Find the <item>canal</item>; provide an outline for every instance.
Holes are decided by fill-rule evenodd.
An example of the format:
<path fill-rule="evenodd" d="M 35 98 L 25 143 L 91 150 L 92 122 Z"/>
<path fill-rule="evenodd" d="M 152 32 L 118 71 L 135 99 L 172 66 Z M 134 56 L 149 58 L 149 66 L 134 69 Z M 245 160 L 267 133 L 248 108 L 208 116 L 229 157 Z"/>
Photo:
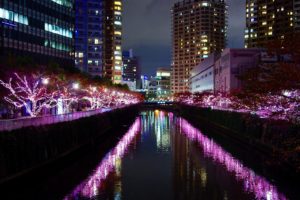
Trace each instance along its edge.
<path fill-rule="evenodd" d="M 297 199 L 297 195 L 294 186 L 289 187 L 286 183 L 281 184 L 269 178 L 265 178 L 261 173 L 253 169 L 235 156 L 243 153 L 244 149 L 236 150 L 240 152 L 229 152 L 228 148 L 215 141 L 209 135 L 196 128 L 184 119 L 172 113 L 158 110 L 141 112 L 134 122 L 126 128 L 124 132 L 113 145 L 98 150 L 74 161 L 72 165 L 49 175 L 47 179 L 33 185 L 23 186 L 23 191 L 14 191 L 9 199 L 20 197 L 20 199 L 62 199 L 66 200 L 93 199 L 105 200 L 109 199 L 118 200 L 166 200 L 170 199 L 181 200 L 195 199 L 214 200 L 246 200 L 259 199 L 274 200 Z M 253 162 L 262 158 L 254 158 Z M 254 156 L 249 152 L 245 155 Z"/>

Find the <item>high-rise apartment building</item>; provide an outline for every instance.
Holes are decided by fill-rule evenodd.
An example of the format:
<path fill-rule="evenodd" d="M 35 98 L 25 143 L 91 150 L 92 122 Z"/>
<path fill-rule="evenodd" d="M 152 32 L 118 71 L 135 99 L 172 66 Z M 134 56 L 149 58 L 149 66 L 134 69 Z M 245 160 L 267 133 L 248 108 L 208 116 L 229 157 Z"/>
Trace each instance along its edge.
<path fill-rule="evenodd" d="M 74 0 L 50 0 L 46 1 L 32 0 L 0 0 L 0 58 L 2 62 L 11 57 L 19 56 L 28 57 L 38 64 L 46 64 L 51 61 L 66 67 L 74 67 L 74 38 L 73 34 L 74 28 Z"/>
<path fill-rule="evenodd" d="M 93 75 L 104 77 L 110 79 L 115 83 L 120 83 L 122 79 L 122 5 L 122 0 L 76 0 L 76 19 L 75 34 L 76 40 L 75 51 L 76 49 L 75 58 L 76 56 L 75 63 L 78 68 Z"/>
<path fill-rule="evenodd" d="M 267 43 L 273 40 L 279 39 L 283 39 L 285 34 L 293 32 L 299 30 L 300 22 L 299 16 L 300 16 L 299 10 L 300 10 L 300 0 L 246 0 L 246 18 L 245 41 L 245 48 L 262 47 L 266 47 Z"/>
<path fill-rule="evenodd" d="M 205 58 L 207 58 L 210 53 L 215 52 L 220 52 L 226 47 L 227 11 L 225 0 L 183 0 L 183 1 L 175 3 L 172 10 L 172 20 L 173 24 L 172 37 L 173 46 L 172 53 L 172 77 L 171 79 L 172 93 L 184 92 L 189 91 L 189 83 L 190 71 Z"/>
<path fill-rule="evenodd" d="M 106 11 L 105 18 L 106 18 L 105 25 L 105 59 L 104 72 L 104 76 L 110 78 L 115 83 L 121 83 L 122 79 L 122 0 L 106 0 L 105 7 L 105 13 Z"/>

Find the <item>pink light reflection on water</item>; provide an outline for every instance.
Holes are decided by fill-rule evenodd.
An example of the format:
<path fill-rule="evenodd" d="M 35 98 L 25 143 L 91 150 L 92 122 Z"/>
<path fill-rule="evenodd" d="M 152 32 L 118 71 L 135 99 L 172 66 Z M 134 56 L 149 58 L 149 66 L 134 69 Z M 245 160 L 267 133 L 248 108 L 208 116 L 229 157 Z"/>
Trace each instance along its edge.
<path fill-rule="evenodd" d="M 140 131 L 141 122 L 139 118 L 138 117 L 125 135 L 122 138 L 118 143 L 105 157 L 96 169 L 94 173 L 90 177 L 75 188 L 71 194 L 68 195 L 63 199 L 66 200 L 76 199 L 76 197 L 81 196 L 89 198 L 95 197 L 98 193 L 101 186 L 103 182 L 112 171 L 115 170 L 117 162 L 116 161 L 120 159 L 124 156 L 133 140 L 137 135 Z"/>
<path fill-rule="evenodd" d="M 285 200 L 287 199 L 283 194 L 279 193 L 276 187 L 270 183 L 264 178 L 255 174 L 255 172 L 245 166 L 238 160 L 234 158 L 231 154 L 227 152 L 220 146 L 211 139 L 210 139 L 203 134 L 197 129 L 195 128 L 184 119 L 180 118 L 178 121 L 183 132 L 183 134 L 187 136 L 190 140 L 197 141 L 202 148 L 205 156 L 211 158 L 215 161 L 225 166 L 228 171 L 234 173 L 237 180 L 243 181 L 244 185 L 244 189 L 246 192 L 250 192 L 255 195 L 256 199 L 261 200 L 265 199 L 268 200 Z"/>

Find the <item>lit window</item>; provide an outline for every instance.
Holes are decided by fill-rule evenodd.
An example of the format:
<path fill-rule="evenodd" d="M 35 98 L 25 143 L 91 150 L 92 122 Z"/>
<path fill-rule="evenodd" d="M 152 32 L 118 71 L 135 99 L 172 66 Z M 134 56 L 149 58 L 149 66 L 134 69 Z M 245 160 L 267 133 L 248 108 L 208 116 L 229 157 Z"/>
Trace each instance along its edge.
<path fill-rule="evenodd" d="M 203 2 L 202 5 L 204 7 L 208 7 L 209 5 L 209 3 L 207 2 Z"/>
<path fill-rule="evenodd" d="M 123 24 L 119 21 L 115 21 L 114 24 L 117 25 L 121 25 Z"/>
<path fill-rule="evenodd" d="M 117 35 L 122 35 L 121 31 L 115 31 L 114 34 Z"/>
<path fill-rule="evenodd" d="M 121 55 L 121 52 L 119 51 L 114 51 L 114 55 Z"/>
<path fill-rule="evenodd" d="M 64 36 L 65 37 L 71 38 L 73 37 L 72 32 L 72 31 L 65 29 L 62 28 L 58 26 L 46 23 L 45 23 L 44 27 L 46 31 L 60 35 Z"/>
<path fill-rule="evenodd" d="M 116 50 L 121 50 L 121 46 L 116 46 Z"/>
<path fill-rule="evenodd" d="M 21 24 L 28 25 L 28 17 L 26 16 L 21 15 L 17 13 L 15 13 L 11 11 L 9 11 L 5 9 L 0 8 L 0 18 L 5 19 L 16 22 Z"/>
<path fill-rule="evenodd" d="M 116 6 L 115 5 L 114 10 L 121 11 L 123 9 L 119 6 Z"/>
<path fill-rule="evenodd" d="M 73 7 L 73 4 L 71 0 L 50 0 L 53 2 L 57 3 L 57 4 L 69 7 Z"/>
<path fill-rule="evenodd" d="M 121 6 L 123 4 L 119 1 L 115 1 L 114 4 L 118 6 Z"/>
<path fill-rule="evenodd" d="M 115 70 L 121 70 L 121 66 L 115 66 Z"/>
<path fill-rule="evenodd" d="M 121 12 L 117 11 L 115 11 L 114 14 L 117 15 L 121 15 Z"/>
<path fill-rule="evenodd" d="M 115 56 L 115 60 L 122 60 L 121 56 Z"/>

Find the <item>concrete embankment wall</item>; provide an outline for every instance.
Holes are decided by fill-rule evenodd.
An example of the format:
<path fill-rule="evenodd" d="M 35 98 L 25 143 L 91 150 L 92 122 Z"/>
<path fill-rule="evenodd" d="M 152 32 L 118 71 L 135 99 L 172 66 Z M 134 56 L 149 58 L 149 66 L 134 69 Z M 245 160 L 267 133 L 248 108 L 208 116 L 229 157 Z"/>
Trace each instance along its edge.
<path fill-rule="evenodd" d="M 287 122 L 261 119 L 254 115 L 232 112 L 214 110 L 184 105 L 176 105 L 175 109 L 182 116 L 197 126 L 198 125 L 204 124 L 214 129 L 219 133 L 237 140 L 252 147 L 260 152 L 273 156 L 276 163 L 272 163 L 272 165 L 278 165 L 279 167 L 283 165 L 288 167 L 299 175 L 300 173 L 300 125 L 291 124 Z"/>
<path fill-rule="evenodd" d="M 37 127 L 30 127 L 16 130 L 9 132 L 0 132 L 0 184 L 33 171 L 41 166 L 46 165 L 71 153 L 79 149 L 92 143 L 104 135 L 109 134 L 111 129 L 133 120 L 138 115 L 139 109 L 139 105 L 134 105 L 93 116 L 72 121 Z"/>

